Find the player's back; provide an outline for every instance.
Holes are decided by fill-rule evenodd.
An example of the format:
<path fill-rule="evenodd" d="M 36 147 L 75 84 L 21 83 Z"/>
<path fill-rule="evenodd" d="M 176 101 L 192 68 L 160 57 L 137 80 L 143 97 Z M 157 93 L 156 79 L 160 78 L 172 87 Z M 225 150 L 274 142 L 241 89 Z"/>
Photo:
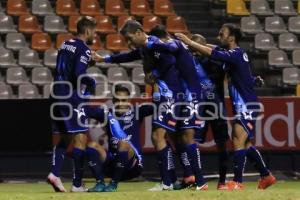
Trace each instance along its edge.
<path fill-rule="evenodd" d="M 90 51 L 83 41 L 77 38 L 75 38 L 66 41 L 62 44 L 58 52 L 56 67 L 55 71 L 54 82 L 62 81 L 63 82 L 68 82 L 68 84 L 55 84 L 53 89 L 55 95 L 66 95 L 70 94 L 70 85 L 71 87 L 72 93 L 76 93 L 77 89 L 78 77 L 78 66 L 81 64 L 85 65 L 89 62 L 90 56 Z"/>

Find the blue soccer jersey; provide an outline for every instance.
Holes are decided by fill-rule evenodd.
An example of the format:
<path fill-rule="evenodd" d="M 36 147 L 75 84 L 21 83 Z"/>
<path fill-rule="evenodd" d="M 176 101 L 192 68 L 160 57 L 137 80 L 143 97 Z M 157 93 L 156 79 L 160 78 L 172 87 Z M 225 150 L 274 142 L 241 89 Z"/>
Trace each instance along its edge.
<path fill-rule="evenodd" d="M 84 125 L 86 118 L 84 111 L 78 108 L 80 104 L 88 100 L 82 97 L 88 90 L 92 90 L 95 86 L 95 80 L 86 75 L 86 69 L 91 58 L 91 51 L 83 41 L 77 38 L 75 38 L 64 42 L 58 52 L 57 60 L 54 79 L 53 94 L 51 97 L 52 103 L 52 116 L 55 116 L 52 121 L 53 133 L 83 133 L 88 130 Z"/>
<path fill-rule="evenodd" d="M 254 133 L 255 127 L 255 121 L 258 114 L 259 105 L 257 96 L 254 90 L 254 78 L 251 74 L 251 68 L 247 54 L 244 50 L 239 47 L 231 50 L 227 50 L 223 49 L 216 47 L 218 48 L 213 49 L 210 57 L 214 60 L 224 61 L 224 65 L 223 67 L 227 74 L 229 94 L 232 102 L 234 114 L 237 116 L 237 122 L 241 124 L 245 129 L 249 136 L 249 138 L 252 138 Z"/>

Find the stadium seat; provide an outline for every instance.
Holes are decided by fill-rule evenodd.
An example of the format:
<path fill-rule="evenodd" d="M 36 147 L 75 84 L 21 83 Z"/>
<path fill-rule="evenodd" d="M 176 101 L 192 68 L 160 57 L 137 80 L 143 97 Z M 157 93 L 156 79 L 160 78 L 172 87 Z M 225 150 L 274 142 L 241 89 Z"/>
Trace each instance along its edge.
<path fill-rule="evenodd" d="M 67 31 L 62 18 L 59 16 L 53 15 L 49 15 L 44 18 L 44 31 L 50 33 L 54 33 L 54 34 L 58 33 L 62 33 L 67 32 Z"/>
<path fill-rule="evenodd" d="M 145 77 L 145 75 L 142 67 L 136 67 L 138 68 L 134 68 L 132 71 L 132 82 L 140 85 L 145 85 L 144 79 Z"/>
<path fill-rule="evenodd" d="M 12 17 L 4 14 L 0 14 L 0 33 L 6 34 L 7 33 L 13 32 L 17 32 L 13 21 Z"/>
<path fill-rule="evenodd" d="M 96 82 L 96 84 L 102 83 L 106 81 L 106 79 L 107 79 L 105 75 L 103 75 L 102 71 L 97 67 L 89 67 L 87 70 L 87 74 L 93 78 L 94 78 L 94 79 Z"/>
<path fill-rule="evenodd" d="M 269 74 L 269 75 L 265 77 L 265 81 L 267 86 L 271 87 L 278 88 L 282 87 L 282 75 L 280 74 L 281 75 L 273 74 Z"/>
<path fill-rule="evenodd" d="M 65 16 L 78 15 L 78 10 L 76 8 L 75 2 L 72 0 L 57 0 L 56 3 L 56 14 L 59 15 Z"/>
<path fill-rule="evenodd" d="M 108 82 L 111 83 L 118 81 L 128 81 L 129 79 L 127 73 L 125 69 L 120 67 L 112 67 L 114 68 L 109 68 L 107 72 L 107 74 Z"/>
<path fill-rule="evenodd" d="M 300 66 L 300 50 L 294 50 L 292 54 L 292 64 L 296 66 Z"/>
<path fill-rule="evenodd" d="M 118 31 L 121 29 L 127 20 L 132 20 L 136 19 L 132 16 L 127 15 L 123 15 L 118 17 L 117 26 Z"/>
<path fill-rule="evenodd" d="M 23 66 L 27 68 L 40 67 L 42 66 L 41 61 L 40 61 L 38 53 L 34 50 L 27 48 L 23 48 L 25 49 L 21 49 L 19 52 L 18 62 L 20 66 Z"/>
<path fill-rule="evenodd" d="M 119 65 L 114 63 L 112 63 L 98 62 L 97 61 L 96 66 L 103 68 L 116 67 L 120 66 Z M 107 50 L 99 50 L 95 52 L 98 52 L 96 53 L 102 56 L 103 57 L 104 57 L 112 55 L 112 52 Z"/>
<path fill-rule="evenodd" d="M 51 48 L 52 44 L 50 36 L 46 33 L 36 33 L 32 35 L 31 42 L 31 48 L 35 50 L 42 51 L 44 51 Z"/>
<path fill-rule="evenodd" d="M 300 69 L 298 68 L 286 68 L 284 69 L 283 70 L 283 79 L 282 77 L 283 83 L 290 85 L 295 85 L 300 84 Z"/>
<path fill-rule="evenodd" d="M 227 6 L 226 11 L 227 9 L 227 14 L 234 15 L 239 15 L 243 16 L 250 15 L 250 14 L 247 8 L 246 7 L 245 1 L 243 0 L 227 0 Z"/>
<path fill-rule="evenodd" d="M 265 28 L 266 32 L 269 32 L 274 34 L 278 34 L 287 32 L 287 28 L 282 18 L 278 16 L 274 16 L 270 17 L 266 17 L 265 20 Z"/>
<path fill-rule="evenodd" d="M 270 16 L 274 14 L 273 12 L 270 8 L 269 4 L 267 0 L 251 0 L 250 7 L 251 14 L 262 16 Z"/>
<path fill-rule="evenodd" d="M 0 99 L 12 99 L 13 97 L 13 93 L 12 89 L 10 85 L 2 84 L 0 84 Z"/>
<path fill-rule="evenodd" d="M 168 32 L 173 33 L 179 33 L 177 32 L 184 33 L 189 33 L 189 31 L 185 22 L 184 18 L 180 16 L 168 16 L 166 23 L 166 27 Z"/>
<path fill-rule="evenodd" d="M 267 33 L 260 33 L 255 35 L 255 47 L 256 49 L 266 51 L 273 50 L 277 49 L 276 44 L 274 41 L 274 39 L 272 35 Z"/>
<path fill-rule="evenodd" d="M 97 84 L 96 87 L 95 91 L 95 95 L 100 97 L 103 98 L 111 98 L 112 96 L 112 88 L 111 84 L 105 83 L 107 84 Z"/>
<path fill-rule="evenodd" d="M 153 27 L 159 24 L 162 24 L 162 21 L 160 17 L 156 16 L 145 16 L 143 19 L 143 28 L 145 32 L 149 32 Z"/>
<path fill-rule="evenodd" d="M 18 98 L 21 99 L 35 99 L 40 98 L 39 91 L 38 93 L 38 89 L 35 85 L 29 84 L 23 84 L 18 87 Z"/>
<path fill-rule="evenodd" d="M 4 9 L 0 1 L 0 12 L 1 14 L 4 13 Z"/>
<path fill-rule="evenodd" d="M 97 24 L 96 31 L 101 34 L 107 34 L 116 33 L 116 31 L 113 25 L 112 19 L 108 16 L 96 16 L 95 18 L 97 22 Z"/>
<path fill-rule="evenodd" d="M 6 81 L 8 84 L 17 85 L 18 85 L 30 82 L 29 81 L 28 78 L 24 69 L 20 67 L 10 67 L 12 68 L 8 68 L 6 74 Z"/>
<path fill-rule="evenodd" d="M 291 50 L 300 49 L 300 46 L 297 36 L 291 33 L 284 33 L 279 36 L 279 48 L 282 49 L 287 50 Z"/>
<path fill-rule="evenodd" d="M 44 57 L 43 59 L 44 65 L 50 68 L 55 68 L 56 66 L 56 62 L 57 58 L 58 50 L 54 49 L 49 49 L 44 52 Z"/>
<path fill-rule="evenodd" d="M 275 14 L 277 14 L 285 16 L 290 16 L 297 15 L 297 13 L 294 8 L 293 3 L 289 0 L 277 0 L 273 3 L 275 4 L 274 6 L 274 10 Z"/>
<path fill-rule="evenodd" d="M 19 32 L 21 32 L 27 34 L 32 34 L 37 32 L 41 32 L 41 28 L 40 28 L 38 20 L 36 16 L 28 14 L 24 15 L 19 16 L 18 24 L 18 28 Z"/>
<path fill-rule="evenodd" d="M 253 34 L 265 32 L 263 30 L 263 28 L 257 17 L 253 16 L 248 16 L 250 17 L 242 17 L 241 20 L 241 30 L 246 33 Z"/>
<path fill-rule="evenodd" d="M 291 67 L 292 65 L 286 53 L 287 52 L 285 52 L 281 50 L 272 50 L 268 52 L 268 63 L 270 66 L 277 67 Z"/>
<path fill-rule="evenodd" d="M 2 40 L 1 39 L 0 37 L 0 47 L 3 47 L 4 45 Z"/>
<path fill-rule="evenodd" d="M 47 84 L 43 86 L 43 98 L 48 99 L 50 97 L 51 85 L 52 84 Z"/>
<path fill-rule="evenodd" d="M 90 47 L 89 48 L 94 51 L 96 51 L 100 49 L 103 49 L 103 46 L 101 40 L 99 36 L 96 36 L 93 41 L 93 44 L 88 46 Z"/>
<path fill-rule="evenodd" d="M 160 16 L 165 16 L 176 15 L 175 10 L 174 10 L 172 2 L 169 0 L 154 0 L 154 14 Z"/>
<path fill-rule="evenodd" d="M 128 50 L 128 46 L 123 36 L 119 34 L 110 34 L 106 36 L 106 49 L 113 51 L 117 51 Z"/>
<path fill-rule="evenodd" d="M 137 86 L 137 85 L 133 83 L 128 81 L 129 82 L 124 83 L 120 83 L 120 84 L 115 82 L 112 87 L 112 93 L 114 96 L 114 88 L 116 88 L 116 86 L 121 85 L 129 90 L 130 94 L 130 96 L 134 98 L 139 97 L 141 96 L 141 92 L 139 86 Z"/>
<path fill-rule="evenodd" d="M 64 41 L 69 40 L 75 37 L 74 36 L 74 35 L 70 33 L 60 33 L 62 34 L 57 34 L 56 39 L 56 48 L 59 49 Z"/>
<path fill-rule="evenodd" d="M 15 67 L 17 66 L 16 61 L 15 59 L 12 51 L 4 48 L 5 47 L 0 47 L 0 67 L 2 68 Z"/>
<path fill-rule="evenodd" d="M 25 14 L 29 13 L 28 12 L 28 9 L 26 3 L 26 1 L 24 0 L 7 0 L 7 5 L 6 10 L 8 15 L 15 16 L 19 16 Z"/>
<path fill-rule="evenodd" d="M 19 50 L 26 47 L 27 45 L 25 37 L 22 33 L 10 33 L 6 35 L 6 48 L 13 50 Z"/>
<path fill-rule="evenodd" d="M 100 9 L 100 5 L 98 0 L 81 0 L 80 5 L 80 13 L 81 15 L 94 16 L 99 15 L 101 14 Z"/>
<path fill-rule="evenodd" d="M 32 76 L 31 74 L 32 82 L 33 83 L 39 85 L 41 85 L 52 84 L 50 83 L 54 80 L 53 79 L 51 72 L 48 68 L 42 67 L 37 67 L 39 68 L 34 68 L 32 71 Z"/>
<path fill-rule="evenodd" d="M 68 29 L 71 33 L 72 32 L 76 33 L 77 31 L 77 21 L 82 17 L 79 15 L 73 15 L 69 17 L 68 24 Z"/>
<path fill-rule="evenodd" d="M 32 4 L 32 14 L 42 16 L 50 15 L 54 14 L 53 9 L 50 2 L 48 1 L 50 0 L 33 0 L 31 6 Z"/>
<path fill-rule="evenodd" d="M 288 26 L 289 32 L 297 33 L 298 35 L 300 32 L 300 16 L 295 16 L 297 17 L 289 17 L 288 24 Z"/>
<path fill-rule="evenodd" d="M 131 0 L 130 5 L 130 14 L 133 15 L 138 16 L 142 16 L 151 15 L 152 14 L 150 10 L 150 6 L 148 2 L 148 0 Z"/>
<path fill-rule="evenodd" d="M 129 14 L 125 11 L 125 7 L 124 4 L 122 0 L 106 0 L 105 3 L 105 14 L 108 15 L 117 16 Z"/>

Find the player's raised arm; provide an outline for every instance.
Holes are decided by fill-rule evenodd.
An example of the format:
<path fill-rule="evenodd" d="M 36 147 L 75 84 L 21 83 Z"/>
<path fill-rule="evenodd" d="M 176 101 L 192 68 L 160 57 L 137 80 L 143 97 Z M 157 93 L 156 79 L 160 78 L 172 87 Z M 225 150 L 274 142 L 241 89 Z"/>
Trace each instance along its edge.
<path fill-rule="evenodd" d="M 155 51 L 159 51 L 172 53 L 177 51 L 178 49 L 178 47 L 176 43 L 175 42 L 171 42 L 165 43 L 161 41 L 155 41 L 147 40 L 146 47 L 149 49 L 151 49 Z"/>
<path fill-rule="evenodd" d="M 210 56 L 212 53 L 213 48 L 207 45 L 202 45 L 195 42 L 190 39 L 185 35 L 181 33 L 176 33 L 175 36 L 184 43 L 189 46 L 200 52 L 202 54 L 208 56 Z"/>

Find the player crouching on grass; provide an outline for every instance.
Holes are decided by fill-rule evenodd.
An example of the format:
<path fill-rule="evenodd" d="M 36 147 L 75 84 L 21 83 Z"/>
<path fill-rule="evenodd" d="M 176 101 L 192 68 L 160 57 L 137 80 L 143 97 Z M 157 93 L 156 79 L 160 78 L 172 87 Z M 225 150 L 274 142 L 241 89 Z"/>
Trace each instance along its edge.
<path fill-rule="evenodd" d="M 143 168 L 140 139 L 140 127 L 141 123 L 145 117 L 153 114 L 153 106 L 148 104 L 133 107 L 130 103 L 130 91 L 125 87 L 119 85 L 115 87 L 115 94 L 113 98 L 113 110 L 108 112 L 107 118 L 108 116 L 107 124 L 105 127 L 105 131 L 108 136 L 109 144 L 107 153 L 100 144 L 93 142 L 89 142 L 86 152 L 89 166 L 96 180 L 96 185 L 88 190 L 88 192 L 115 192 L 117 189 L 119 181 L 124 180 L 128 180 L 137 177 L 141 174 Z M 111 177 L 111 182 L 107 185 L 105 185 L 104 178 L 104 174 Z M 105 120 L 102 117 L 98 118 L 94 116 L 89 116 L 101 122 Z M 104 116 L 103 114 L 99 115 L 97 116 Z"/>
<path fill-rule="evenodd" d="M 254 137 L 255 123 L 258 118 L 261 108 L 254 90 L 253 78 L 252 78 L 249 60 L 246 52 L 237 45 L 242 36 L 240 28 L 233 24 L 224 24 L 221 28 L 219 32 L 218 38 L 223 48 L 217 47 L 211 47 L 199 44 L 191 40 L 183 34 L 178 33 L 176 36 L 189 46 L 212 59 L 224 62 L 224 69 L 227 76 L 229 93 L 233 108 L 233 112 L 236 117 L 233 123 L 233 135 L 234 157 L 234 180 L 228 183 L 229 188 L 233 190 L 240 190 L 244 189 L 243 180 L 243 173 L 247 158 L 252 162 L 260 173 L 261 178 L 258 183 L 258 189 L 265 189 L 276 183 L 276 178 L 271 173 L 266 166 L 259 152 L 251 141 Z"/>

